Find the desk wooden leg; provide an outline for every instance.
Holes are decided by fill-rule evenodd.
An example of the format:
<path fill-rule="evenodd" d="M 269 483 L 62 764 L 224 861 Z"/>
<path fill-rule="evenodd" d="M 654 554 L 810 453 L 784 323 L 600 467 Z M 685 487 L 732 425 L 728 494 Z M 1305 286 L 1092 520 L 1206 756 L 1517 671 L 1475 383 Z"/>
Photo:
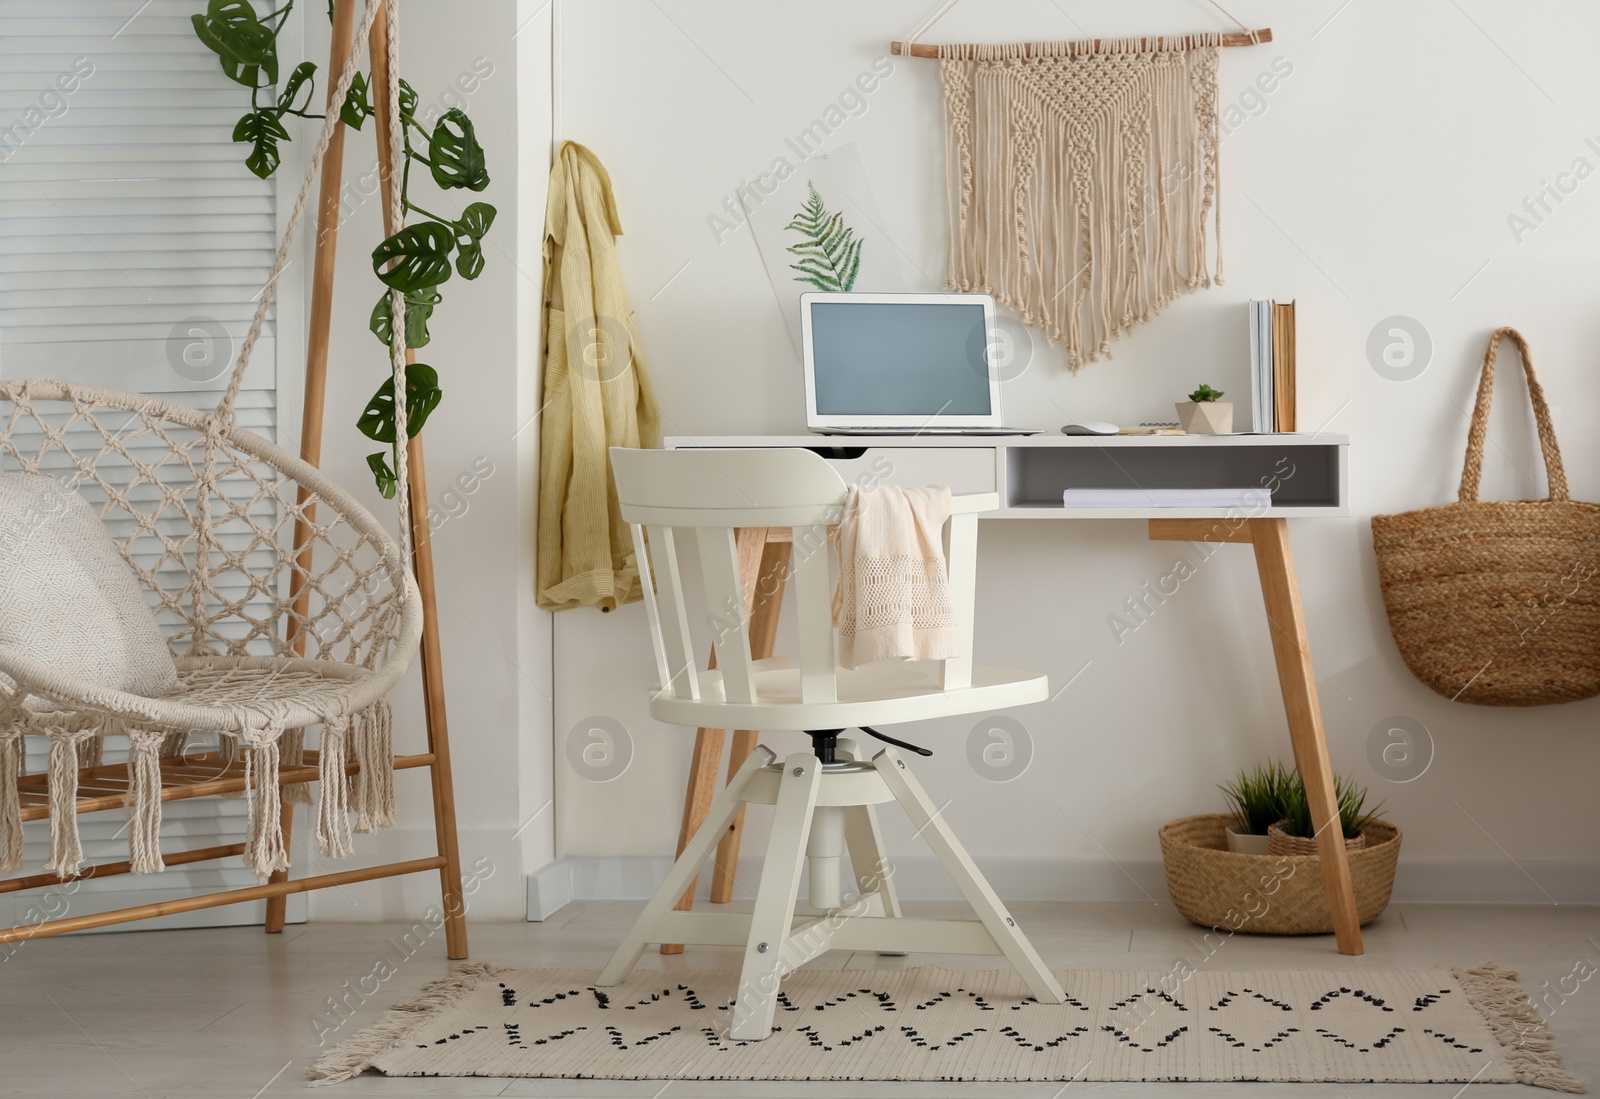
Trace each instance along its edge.
<path fill-rule="evenodd" d="M 1339 823 L 1334 787 L 1303 612 L 1285 518 L 1249 519 L 1251 535 L 1295 758 L 1306 787 L 1312 821 L 1318 837 L 1319 854 L 1339 952 L 1348 955 L 1363 954 L 1362 937 L 1344 841 Z"/>
<path fill-rule="evenodd" d="M 724 904 L 732 900 L 735 885 L 736 867 L 742 841 L 742 827 L 747 806 L 741 804 L 736 815 L 720 839 L 714 864 L 710 897 L 711 903 Z M 730 780 L 758 744 L 759 732 L 750 730 L 735 730 L 728 763 Z"/>
<path fill-rule="evenodd" d="M 677 849 L 680 856 L 705 819 L 715 798 L 719 765 L 726 736 L 726 730 L 701 728 L 697 731 Z M 767 629 L 756 620 L 756 609 L 760 604 L 764 561 L 769 551 L 766 528 L 739 529 L 736 536 L 744 591 L 745 611 L 751 615 L 749 634 L 753 653 L 757 658 L 771 655 L 772 640 Z M 734 774 L 755 745 L 755 734 L 742 731 L 736 733 Z M 674 907 L 679 911 L 690 911 L 693 906 L 696 883 L 692 880 Z M 665 955 L 682 954 L 683 944 L 662 943 L 659 951 Z M 767 639 L 765 652 L 757 651 L 756 640 L 758 633 Z M 708 663 L 708 668 L 716 668 L 716 658 L 713 650 Z M 738 750 L 746 737 L 749 744 L 742 753 Z M 732 887 L 730 870 L 728 889 Z M 738 819 L 742 821 L 743 805 Z"/>
<path fill-rule="evenodd" d="M 680 857 L 707 816 L 717 791 L 718 769 L 726 735 L 725 730 L 702 728 L 697 731 L 677 851 Z M 693 906 L 696 883 L 692 880 L 674 907 L 677 911 L 689 911 Z M 663 944 L 659 947 L 662 954 L 681 954 L 684 948 L 683 944 Z"/>
<path fill-rule="evenodd" d="M 766 659 L 773 653 L 782 601 L 790 564 L 792 542 L 767 541 L 764 547 L 760 564 L 760 578 L 754 594 L 749 635 L 753 660 Z M 727 831 L 723 834 L 715 861 L 710 899 L 714 903 L 727 903 L 732 899 L 735 883 L 736 866 L 742 841 L 742 827 L 746 806 L 741 805 Z M 758 742 L 759 731 L 737 730 L 734 735 L 728 766 L 730 782 Z"/>

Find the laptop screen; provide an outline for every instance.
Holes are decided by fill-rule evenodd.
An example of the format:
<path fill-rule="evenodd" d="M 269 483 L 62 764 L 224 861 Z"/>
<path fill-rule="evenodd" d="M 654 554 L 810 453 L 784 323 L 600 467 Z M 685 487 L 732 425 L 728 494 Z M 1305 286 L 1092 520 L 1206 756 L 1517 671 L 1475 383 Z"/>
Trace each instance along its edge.
<path fill-rule="evenodd" d="M 990 381 L 987 366 L 985 312 L 981 302 L 941 303 L 816 301 L 809 303 L 816 410 L 822 416 L 990 415 Z"/>

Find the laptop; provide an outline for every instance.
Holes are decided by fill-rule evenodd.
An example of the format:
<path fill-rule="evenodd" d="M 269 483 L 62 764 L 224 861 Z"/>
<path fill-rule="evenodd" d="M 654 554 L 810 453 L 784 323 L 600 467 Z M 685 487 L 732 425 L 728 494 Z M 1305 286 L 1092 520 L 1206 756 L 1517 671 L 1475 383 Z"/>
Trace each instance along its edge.
<path fill-rule="evenodd" d="M 814 433 L 844 435 L 1028 435 L 1042 430 L 1008 427 L 1001 421 L 1001 381 L 990 360 L 995 304 L 991 295 L 967 293 L 805 293 L 801 298 L 807 425 Z"/>

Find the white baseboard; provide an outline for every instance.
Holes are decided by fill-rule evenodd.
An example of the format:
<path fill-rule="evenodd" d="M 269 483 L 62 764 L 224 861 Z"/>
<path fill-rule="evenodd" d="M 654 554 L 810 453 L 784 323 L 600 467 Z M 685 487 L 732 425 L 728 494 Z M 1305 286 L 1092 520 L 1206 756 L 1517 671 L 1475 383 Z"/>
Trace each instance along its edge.
<path fill-rule="evenodd" d="M 1397 903 L 1600 904 L 1600 860 L 1427 859 L 1401 859 L 1393 900 Z M 978 860 L 980 867 L 999 895 L 1009 901 L 1170 902 L 1160 859 L 1128 859 L 991 857 Z M 542 920 L 570 901 L 646 899 L 666 874 L 673 860 L 663 857 L 572 857 L 553 863 L 528 877 L 528 920 Z M 932 855 L 894 859 L 894 878 L 901 897 L 916 900 L 955 900 L 961 896 Z M 761 868 L 760 858 L 740 859 L 735 897 L 752 901 Z M 705 897 L 710 875 L 702 873 L 699 896 Z"/>
<path fill-rule="evenodd" d="M 527 921 L 532 922 L 542 922 L 574 900 L 571 866 L 566 860 L 559 860 L 527 876 Z"/>

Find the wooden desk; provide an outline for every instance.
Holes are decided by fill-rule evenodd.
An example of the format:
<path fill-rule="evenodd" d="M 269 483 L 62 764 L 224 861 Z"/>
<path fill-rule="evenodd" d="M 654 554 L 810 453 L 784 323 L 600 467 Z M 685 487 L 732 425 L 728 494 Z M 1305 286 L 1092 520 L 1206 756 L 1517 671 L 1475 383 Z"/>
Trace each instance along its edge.
<path fill-rule="evenodd" d="M 997 492 L 1003 506 L 983 519 L 1147 519 L 1149 539 L 1248 544 L 1253 547 L 1295 761 L 1305 782 L 1340 954 L 1362 954 L 1361 936 L 1287 526 L 1289 517 L 1348 516 L 1347 436 L 1319 434 L 1211 436 L 891 436 L 887 437 L 759 436 L 666 439 L 666 448 L 725 449 L 800 447 L 815 450 L 835 465 L 848 483 L 944 484 L 957 493 Z M 772 656 L 789 559 L 788 531 L 741 530 L 738 540 L 753 658 Z M 1232 509 L 1066 509 L 1061 504 L 1063 488 L 1179 488 L 1256 486 L 1263 490 Z M 713 802 L 726 730 L 702 729 L 697 733 L 678 848 L 680 854 Z M 742 831 L 742 812 L 723 837 L 715 860 L 711 899 L 719 904 L 731 900 Z M 759 731 L 735 730 L 728 773 L 733 774 L 756 744 Z M 688 910 L 694 897 L 692 886 L 678 906 Z M 682 946 L 662 945 L 663 953 L 681 953 Z"/>

